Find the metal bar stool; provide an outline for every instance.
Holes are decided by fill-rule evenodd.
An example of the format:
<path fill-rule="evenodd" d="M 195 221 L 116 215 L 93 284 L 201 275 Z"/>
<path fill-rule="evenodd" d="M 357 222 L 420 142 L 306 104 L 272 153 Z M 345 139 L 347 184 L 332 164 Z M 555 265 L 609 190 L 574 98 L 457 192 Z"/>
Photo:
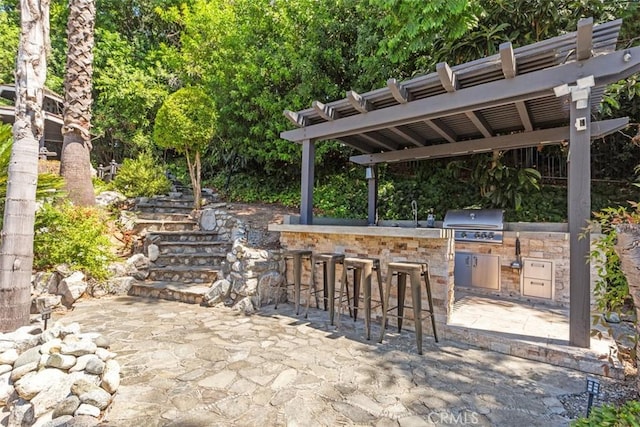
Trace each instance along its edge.
<path fill-rule="evenodd" d="M 285 282 L 286 280 L 286 276 L 287 260 L 291 259 L 293 266 L 293 280 L 295 307 L 296 315 L 299 315 L 302 275 L 302 259 L 311 260 L 312 251 L 308 250 L 288 250 L 283 255 L 285 263 Z M 279 298 L 276 298 L 275 309 L 277 309 Z M 287 287 L 293 285 L 287 282 L 285 285 L 285 292 Z"/>
<path fill-rule="evenodd" d="M 389 263 L 385 292 L 383 300 L 383 315 L 381 327 L 380 343 L 383 341 L 387 319 L 388 312 L 397 308 L 398 331 L 401 331 L 405 307 L 406 279 L 410 277 L 413 310 L 414 314 L 415 329 L 418 353 L 423 355 L 422 348 L 422 311 L 428 312 L 431 319 L 435 341 L 438 342 L 430 283 L 428 264 L 419 262 L 398 262 L 394 263 Z M 389 300 L 393 275 L 397 275 L 398 297 L 398 305 L 395 307 L 389 307 Z M 422 310 L 422 304 L 420 282 L 421 275 L 423 277 L 427 292 L 429 309 Z"/>
<path fill-rule="evenodd" d="M 346 287 L 346 300 L 350 315 L 353 308 L 353 315 L 354 323 L 357 319 L 360 293 L 361 289 L 364 294 L 364 305 L 365 313 L 364 317 L 366 332 L 366 339 L 370 340 L 370 326 L 372 305 L 371 288 L 373 271 L 376 272 L 380 298 L 383 294 L 383 288 L 381 276 L 380 260 L 376 258 L 369 258 L 349 257 L 344 259 L 343 264 L 343 271 L 339 296 L 338 299 L 339 305 L 338 320 L 337 322 L 339 327 L 341 321 L 340 317 L 344 294 Z M 349 298 L 348 279 L 348 271 L 353 271 L 354 286 L 353 299 L 352 305 Z"/>
<path fill-rule="evenodd" d="M 316 286 L 315 273 L 315 264 L 322 264 L 323 272 L 323 302 L 324 310 L 329 309 L 330 323 L 332 326 L 334 324 L 335 304 L 335 291 L 336 269 L 336 264 L 342 264 L 346 255 L 335 253 L 318 253 L 312 255 L 312 260 L 311 281 L 309 289 L 309 294 L 306 307 L 305 318 L 307 317 L 310 304 L 311 294 L 314 294 L 316 301 L 316 306 L 319 307 L 319 303 L 317 295 L 319 291 Z"/>

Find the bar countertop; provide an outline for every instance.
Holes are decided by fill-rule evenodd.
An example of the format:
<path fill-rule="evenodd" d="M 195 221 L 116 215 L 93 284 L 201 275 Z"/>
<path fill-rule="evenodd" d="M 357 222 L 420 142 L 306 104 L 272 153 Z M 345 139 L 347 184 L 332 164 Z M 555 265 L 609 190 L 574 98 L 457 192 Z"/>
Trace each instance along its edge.
<path fill-rule="evenodd" d="M 302 233 L 339 234 L 361 235 L 368 236 L 407 237 L 422 238 L 443 239 L 452 237 L 452 230 L 437 228 L 430 228 L 414 227 L 410 228 L 406 227 L 364 226 L 344 225 L 312 225 L 290 224 L 269 224 L 268 231 Z"/>

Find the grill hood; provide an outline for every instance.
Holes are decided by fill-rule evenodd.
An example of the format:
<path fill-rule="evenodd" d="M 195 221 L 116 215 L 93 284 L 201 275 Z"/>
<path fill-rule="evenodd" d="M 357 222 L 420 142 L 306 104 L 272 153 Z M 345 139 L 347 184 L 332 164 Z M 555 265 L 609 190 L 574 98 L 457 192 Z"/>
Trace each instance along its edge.
<path fill-rule="evenodd" d="M 504 226 L 504 211 L 500 209 L 462 209 L 458 210 L 447 210 L 443 223 L 444 228 L 475 230 L 503 230 Z"/>

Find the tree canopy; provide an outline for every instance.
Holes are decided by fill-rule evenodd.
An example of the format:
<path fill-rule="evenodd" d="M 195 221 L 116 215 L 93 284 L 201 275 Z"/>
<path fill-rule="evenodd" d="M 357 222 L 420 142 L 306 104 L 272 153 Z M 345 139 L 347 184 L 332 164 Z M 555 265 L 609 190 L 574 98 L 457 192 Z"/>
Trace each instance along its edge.
<path fill-rule="evenodd" d="M 622 43 L 636 43 L 640 16 L 636 2 L 603 2 L 599 0 L 440 0 L 427 2 L 416 0 L 295 0 L 97 0 L 96 40 L 94 68 L 93 160 L 96 164 L 136 157 L 139 152 L 152 151 L 172 163 L 174 154 L 153 138 L 155 122 L 164 99 L 183 87 L 198 86 L 217 107 L 216 150 L 204 151 L 203 172 L 205 181 L 226 170 L 275 174 L 281 182 L 295 182 L 299 173 L 300 146 L 279 139 L 280 132 L 291 127 L 281 112 L 309 107 L 314 99 L 325 103 L 343 97 L 348 89 L 363 93 L 383 86 L 390 76 L 400 80 L 432 71 L 441 60 L 454 65 L 495 53 L 504 40 L 520 46 L 575 30 L 579 18 L 593 16 L 595 23 L 624 17 Z M 11 82 L 18 31 L 17 0 L 0 0 L 0 82 Z M 52 47 L 47 84 L 50 89 L 61 92 L 64 67 L 64 28 L 67 12 L 66 1 L 51 0 Z M 612 87 L 601 114 L 631 114 L 631 122 L 640 122 L 634 99 L 639 87 L 636 78 Z M 348 169 L 349 148 L 331 142 L 317 145 L 319 177 Z M 594 148 L 631 169 L 638 163 L 638 155 L 630 155 L 629 139 L 619 135 Z"/>

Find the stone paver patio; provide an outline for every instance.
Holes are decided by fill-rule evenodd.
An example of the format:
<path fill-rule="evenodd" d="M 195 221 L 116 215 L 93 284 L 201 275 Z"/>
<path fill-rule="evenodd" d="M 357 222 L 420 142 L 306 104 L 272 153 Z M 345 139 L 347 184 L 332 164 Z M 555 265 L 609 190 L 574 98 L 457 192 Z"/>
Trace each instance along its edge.
<path fill-rule="evenodd" d="M 64 323 L 79 322 L 84 331 L 100 332 L 112 339 L 112 347 L 122 368 L 122 383 L 102 425 L 125 426 L 332 426 L 342 425 L 397 426 L 460 425 L 513 426 L 560 426 L 569 424 L 558 396 L 584 391 L 585 373 L 466 346 L 446 339 L 437 344 L 429 337 L 425 339 L 424 356 L 416 354 L 413 332 L 397 333 L 390 328 L 383 344 L 364 340 L 363 323 L 343 319 L 340 330 L 328 325 L 326 312 L 312 309 L 308 320 L 295 315 L 290 305 L 270 306 L 251 316 L 240 315 L 224 307 L 208 308 L 176 302 L 134 297 L 111 297 L 78 301 L 73 311 L 56 318 Z M 378 337 L 379 328 L 373 327 L 372 336 Z"/>

